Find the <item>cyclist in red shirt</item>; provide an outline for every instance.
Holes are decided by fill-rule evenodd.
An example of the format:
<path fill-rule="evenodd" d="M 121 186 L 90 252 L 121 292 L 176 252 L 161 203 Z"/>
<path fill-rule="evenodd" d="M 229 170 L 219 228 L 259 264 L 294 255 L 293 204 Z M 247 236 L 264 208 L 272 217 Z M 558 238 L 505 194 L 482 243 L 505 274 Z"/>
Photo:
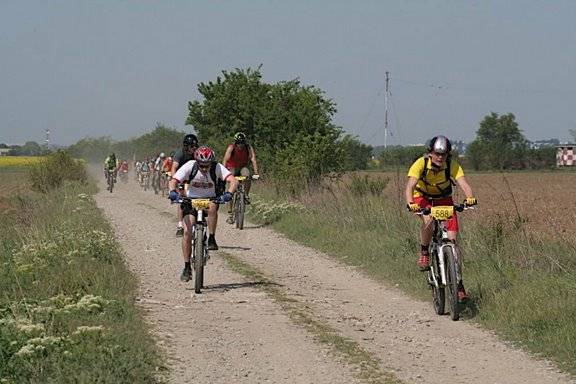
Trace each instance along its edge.
<path fill-rule="evenodd" d="M 245 204 L 250 204 L 249 194 L 251 186 L 251 179 L 257 180 L 259 177 L 258 167 L 254 148 L 247 142 L 246 135 L 242 132 L 237 132 L 234 136 L 234 143 L 228 145 L 223 161 L 224 166 L 235 176 L 247 176 L 245 184 L 245 190 L 246 194 L 245 199 Z M 229 210 L 230 217 L 226 221 L 233 224 L 232 207 L 230 203 Z M 251 173 L 248 167 L 249 163 L 253 164 Z"/>

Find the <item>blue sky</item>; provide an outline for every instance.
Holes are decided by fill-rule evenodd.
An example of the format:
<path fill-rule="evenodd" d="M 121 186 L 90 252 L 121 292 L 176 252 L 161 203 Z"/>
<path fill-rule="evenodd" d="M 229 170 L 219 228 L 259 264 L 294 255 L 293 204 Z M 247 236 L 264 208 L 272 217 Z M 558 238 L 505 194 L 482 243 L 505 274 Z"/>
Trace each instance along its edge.
<path fill-rule="evenodd" d="M 271 83 L 298 78 L 305 85 L 316 85 L 338 104 L 334 122 L 370 145 L 383 144 L 385 71 L 390 71 L 389 145 L 423 142 L 438 132 L 467 142 L 473 139 L 481 119 L 490 112 L 514 113 L 526 137 L 532 140 L 551 138 L 570 139 L 569 129 L 576 129 L 575 101 L 576 97 L 576 1 L 540 1 L 518 0 L 496 1 L 418 1 L 414 0 L 380 1 L 262 1 L 98 1 L 0 0 L 0 142 L 21 143 L 28 140 L 43 141 L 45 129 L 50 129 L 53 143 L 68 145 L 84 137 L 110 136 L 115 139 L 134 137 L 151 130 L 157 121 L 183 130 L 189 100 L 201 99 L 195 85 L 215 79 L 223 70 L 262 66 L 264 80 Z"/>

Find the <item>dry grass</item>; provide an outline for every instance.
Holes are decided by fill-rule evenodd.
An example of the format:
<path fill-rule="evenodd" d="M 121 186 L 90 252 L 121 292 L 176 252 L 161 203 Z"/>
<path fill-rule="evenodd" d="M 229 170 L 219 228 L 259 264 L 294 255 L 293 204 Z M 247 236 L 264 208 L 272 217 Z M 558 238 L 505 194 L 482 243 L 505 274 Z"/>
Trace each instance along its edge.
<path fill-rule="evenodd" d="M 533 172 L 519 173 L 484 173 L 480 174 L 468 173 L 466 176 L 479 202 L 478 210 L 465 216 L 467 221 L 483 224 L 488 224 L 496 221 L 505 223 L 517 230 L 521 230 L 533 236 L 548 238 L 555 238 L 560 237 L 567 240 L 576 241 L 572 235 L 576 230 L 576 206 L 572 191 L 576 184 L 576 173 L 562 172 Z M 397 173 L 389 172 L 369 173 L 371 177 L 388 177 L 390 181 L 385 193 L 398 199 L 400 206 L 404 205 L 403 191 L 406 178 L 405 172 L 401 171 Z M 456 186 L 455 201 L 461 201 L 465 198 Z"/>

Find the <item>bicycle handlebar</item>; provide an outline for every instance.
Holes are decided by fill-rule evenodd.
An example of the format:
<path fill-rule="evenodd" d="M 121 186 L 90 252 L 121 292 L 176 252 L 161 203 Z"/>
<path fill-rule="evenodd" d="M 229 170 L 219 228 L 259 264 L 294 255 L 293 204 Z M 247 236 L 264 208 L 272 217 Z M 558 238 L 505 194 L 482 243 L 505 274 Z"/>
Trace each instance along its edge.
<path fill-rule="evenodd" d="M 209 201 L 217 204 L 220 204 L 218 199 L 216 198 L 196 198 L 186 197 L 182 197 L 177 201 L 171 201 L 171 204 L 175 204 L 190 203 L 192 202 L 192 200 L 198 199 L 202 199 L 211 200 Z M 167 198 L 170 199 L 170 197 Z M 226 203 L 221 203 L 224 204 Z"/>
<path fill-rule="evenodd" d="M 458 212 L 462 212 L 462 211 L 471 209 L 475 209 L 475 206 L 469 206 L 464 203 L 462 204 L 455 204 L 453 205 L 454 209 Z M 420 212 L 418 212 L 415 214 L 426 216 L 431 214 L 431 207 L 426 207 L 428 208 L 421 208 Z"/>

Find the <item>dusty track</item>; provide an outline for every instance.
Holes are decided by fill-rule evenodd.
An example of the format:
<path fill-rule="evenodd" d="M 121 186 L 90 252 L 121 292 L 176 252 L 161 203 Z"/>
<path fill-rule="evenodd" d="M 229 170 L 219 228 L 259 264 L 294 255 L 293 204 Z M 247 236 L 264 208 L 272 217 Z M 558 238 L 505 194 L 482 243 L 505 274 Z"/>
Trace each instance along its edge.
<path fill-rule="evenodd" d="M 294 243 L 268 229 L 249 225 L 241 232 L 226 224 L 222 211 L 217 235 L 220 251 L 212 252 L 205 280 L 207 287 L 201 295 L 195 295 L 191 283 L 181 283 L 178 278 L 182 265 L 179 239 L 175 238 L 175 207 L 152 192 L 143 192 L 131 182 L 127 185 L 120 184 L 112 195 L 103 189 L 95 199 L 115 227 L 129 267 L 140 279 L 139 302 L 162 345 L 170 357 L 170 383 L 203 382 L 220 383 L 362 383 L 355 368 L 329 352 L 329 346 L 316 341 L 313 334 L 291 320 L 286 310 L 256 284 L 230 269 L 218 254 L 222 251 L 237 257 L 261 271 L 289 297 L 305 305 L 313 315 L 378 358 L 382 371 L 394 372 L 397 377 L 408 383 L 531 383 L 535 384 L 576 382 L 558 372 L 551 364 L 534 359 L 498 340 L 494 335 L 464 321 L 453 322 L 447 317 L 434 316 L 431 304 L 414 301 L 396 289 L 374 282 L 352 268 L 339 264 L 322 254 Z"/>

